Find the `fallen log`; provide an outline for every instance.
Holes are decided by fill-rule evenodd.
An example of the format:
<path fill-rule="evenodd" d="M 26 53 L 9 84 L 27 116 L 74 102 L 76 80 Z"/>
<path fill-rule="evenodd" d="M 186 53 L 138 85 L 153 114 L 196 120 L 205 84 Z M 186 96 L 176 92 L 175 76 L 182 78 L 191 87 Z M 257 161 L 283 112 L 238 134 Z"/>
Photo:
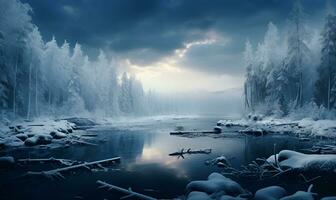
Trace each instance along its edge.
<path fill-rule="evenodd" d="M 65 179 L 65 178 L 61 173 L 63 172 L 72 170 L 80 168 L 85 168 L 91 170 L 90 166 L 91 167 L 95 166 L 93 167 L 103 168 L 102 164 L 115 164 L 115 163 L 120 161 L 120 157 L 117 157 L 113 158 L 101 160 L 90 162 L 85 162 L 80 164 L 74 165 L 69 166 L 46 171 L 34 172 L 30 171 L 25 174 L 24 176 L 40 176 L 42 177 L 54 179 L 55 178 L 61 179 Z"/>
<path fill-rule="evenodd" d="M 17 159 L 17 162 L 22 163 L 26 163 L 24 164 L 29 163 L 55 163 L 67 166 L 70 166 L 74 164 L 74 163 L 78 163 L 80 161 L 75 161 L 67 159 L 58 159 L 51 157 L 49 158 L 32 159 L 31 158 L 23 159 Z"/>
<path fill-rule="evenodd" d="M 139 193 L 132 191 L 132 189 L 131 188 L 127 189 L 122 188 L 105 182 L 98 180 L 97 179 L 97 184 L 101 185 L 100 186 L 99 188 L 110 190 L 114 190 L 127 194 L 127 196 L 120 198 L 123 199 L 132 197 L 136 197 L 140 199 L 147 200 L 157 200 L 157 198 L 152 197 Z"/>

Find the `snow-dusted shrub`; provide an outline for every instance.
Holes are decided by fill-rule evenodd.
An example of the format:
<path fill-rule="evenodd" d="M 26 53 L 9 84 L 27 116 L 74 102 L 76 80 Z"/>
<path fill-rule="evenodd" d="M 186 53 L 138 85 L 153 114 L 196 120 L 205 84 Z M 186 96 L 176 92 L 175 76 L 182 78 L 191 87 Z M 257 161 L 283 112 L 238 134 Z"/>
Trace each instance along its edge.
<path fill-rule="evenodd" d="M 288 117 L 292 119 L 297 120 L 305 118 L 311 118 L 315 120 L 324 119 L 336 119 L 336 111 L 334 110 L 327 110 L 325 107 L 321 106 L 320 107 L 315 104 L 317 103 L 312 102 L 307 104 L 299 108 L 294 108 L 296 109 L 291 110 Z"/>

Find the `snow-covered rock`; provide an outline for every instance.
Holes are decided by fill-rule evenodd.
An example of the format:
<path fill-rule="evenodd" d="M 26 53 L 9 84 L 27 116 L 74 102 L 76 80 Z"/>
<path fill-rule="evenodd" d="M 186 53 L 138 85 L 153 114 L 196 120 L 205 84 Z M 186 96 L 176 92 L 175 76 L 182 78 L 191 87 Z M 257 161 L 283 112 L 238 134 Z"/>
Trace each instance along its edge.
<path fill-rule="evenodd" d="M 41 134 L 37 134 L 39 135 L 34 135 L 34 136 L 29 138 L 25 140 L 24 144 L 27 146 L 32 146 L 39 145 L 50 144 L 52 141 L 52 137 L 49 135 Z"/>
<path fill-rule="evenodd" d="M 212 200 L 208 194 L 204 192 L 192 191 L 194 192 L 189 193 L 187 197 L 187 200 Z"/>
<path fill-rule="evenodd" d="M 236 126 L 240 126 L 245 127 L 243 126 L 248 126 L 252 123 L 250 121 L 243 119 L 237 120 L 233 120 L 230 119 L 226 120 L 220 120 L 217 122 L 217 126 L 224 126 L 229 127 Z"/>
<path fill-rule="evenodd" d="M 50 135 L 55 139 L 59 139 L 67 137 L 67 134 L 63 133 L 64 132 L 53 131 L 49 133 L 51 134 Z"/>
<path fill-rule="evenodd" d="M 225 194 L 232 196 L 237 196 L 244 193 L 244 189 L 236 182 L 218 173 L 213 173 L 209 175 L 208 180 L 194 181 L 191 182 L 187 185 L 186 190 L 190 192 L 195 191 L 204 192 L 208 194 L 214 194 L 212 193 L 222 192 Z"/>
<path fill-rule="evenodd" d="M 249 127 L 245 129 L 239 131 L 239 133 L 249 135 L 258 136 L 262 136 L 267 134 L 267 131 L 262 128 L 258 127 Z"/>
<path fill-rule="evenodd" d="M 237 197 L 233 197 L 228 195 L 224 195 L 220 197 L 220 200 L 247 200 L 245 198 Z"/>
<path fill-rule="evenodd" d="M 17 136 L 12 135 L 3 139 L 0 139 L 0 148 L 15 147 L 21 146 L 23 145 L 23 141 L 16 137 Z"/>
<path fill-rule="evenodd" d="M 230 165 L 229 160 L 226 156 L 222 155 L 223 156 L 220 156 L 214 159 L 206 161 L 205 163 L 209 165 L 211 164 L 212 165 L 217 165 L 219 167 L 223 167 L 228 166 Z"/>
<path fill-rule="evenodd" d="M 325 172 L 336 173 L 336 155 L 331 154 L 327 155 L 325 155 L 311 154 L 313 155 L 305 154 L 289 150 L 281 150 L 278 155 L 277 153 L 277 158 L 279 165 L 282 169 L 286 169 L 290 168 L 301 171 L 318 173 L 319 172 Z M 274 155 L 270 156 L 267 160 L 270 162 L 275 163 L 275 159 Z"/>
<path fill-rule="evenodd" d="M 74 117 L 72 118 L 67 118 L 65 119 L 66 121 L 71 123 L 75 125 L 74 128 L 77 129 L 84 129 L 95 126 L 96 125 L 98 124 L 92 120 L 87 118 L 82 118 Z"/>
<path fill-rule="evenodd" d="M 14 135 L 22 141 L 25 141 L 28 137 L 28 135 L 23 133 L 19 134 Z"/>
<path fill-rule="evenodd" d="M 222 132 L 222 128 L 220 126 L 216 126 L 213 128 L 215 134 L 216 133 L 221 133 Z"/>
<path fill-rule="evenodd" d="M 75 126 L 76 125 L 65 120 L 41 119 L 37 119 L 33 121 L 28 121 L 16 122 L 9 126 L 1 127 L 0 138 L 0 148 L 13 147 L 17 147 L 25 145 L 28 146 L 33 146 L 43 144 L 50 144 L 53 138 L 55 139 L 59 139 L 67 137 L 72 131 Z M 4 128 L 8 129 L 6 131 L 2 131 L 6 129 Z"/>
<path fill-rule="evenodd" d="M 336 196 L 329 196 L 331 197 L 326 197 L 320 199 L 322 200 L 336 200 Z"/>
<path fill-rule="evenodd" d="M 0 168 L 6 168 L 13 167 L 15 163 L 15 161 L 13 157 L 9 156 L 3 156 L 5 157 L 0 157 Z"/>
<path fill-rule="evenodd" d="M 279 186 L 268 186 L 270 187 L 263 188 L 258 190 L 255 194 L 255 200 L 277 200 L 281 198 L 286 196 L 287 194 L 286 190 L 283 188 Z"/>
<path fill-rule="evenodd" d="M 309 192 L 299 191 L 297 192 L 292 195 L 281 198 L 280 200 L 314 200 L 314 194 Z"/>

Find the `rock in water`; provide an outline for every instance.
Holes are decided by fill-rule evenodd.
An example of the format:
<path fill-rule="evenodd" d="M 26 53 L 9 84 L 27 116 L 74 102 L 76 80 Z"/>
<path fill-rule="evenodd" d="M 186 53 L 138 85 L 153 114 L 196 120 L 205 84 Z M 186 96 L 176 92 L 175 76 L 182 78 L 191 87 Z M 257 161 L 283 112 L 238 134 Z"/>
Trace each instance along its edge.
<path fill-rule="evenodd" d="M 67 137 L 67 135 L 65 133 L 56 131 L 52 131 L 51 133 L 50 131 L 50 135 L 55 139 L 59 139 Z"/>
<path fill-rule="evenodd" d="M 15 161 L 13 157 L 9 156 L 3 156 L 5 157 L 0 157 L 0 168 L 9 168 L 14 166 L 15 165 Z"/>
<path fill-rule="evenodd" d="M 255 200 L 277 200 L 281 198 L 286 196 L 287 194 L 286 190 L 283 188 L 279 186 L 272 186 L 264 188 L 258 190 L 255 194 Z"/>
<path fill-rule="evenodd" d="M 28 146 L 33 146 L 37 145 L 50 144 L 52 141 L 52 137 L 49 135 L 34 135 L 34 136 L 25 140 L 24 144 Z"/>
<path fill-rule="evenodd" d="M 24 141 L 28 138 L 28 135 L 23 133 L 18 134 L 14 135 L 21 140 Z"/>
<path fill-rule="evenodd" d="M 187 200 L 212 200 L 208 194 L 203 192 L 194 191 L 194 192 L 189 193 L 189 194 L 187 198 Z"/>
<path fill-rule="evenodd" d="M 299 191 L 297 192 L 292 195 L 285 197 L 284 197 L 279 200 L 314 200 L 313 193 L 301 191 Z"/>
<path fill-rule="evenodd" d="M 219 126 L 215 126 L 214 129 L 214 133 L 217 133 L 218 134 L 222 132 L 222 128 Z"/>
<path fill-rule="evenodd" d="M 267 131 L 261 128 L 258 128 L 250 127 L 243 130 L 241 130 L 238 132 L 244 134 L 249 135 L 258 136 L 262 136 L 267 134 Z"/>
<path fill-rule="evenodd" d="M 228 195 L 232 196 L 236 196 L 244 193 L 244 189 L 236 182 L 218 173 L 213 173 L 209 175 L 208 180 L 198 181 L 194 181 L 190 182 L 187 186 L 187 191 L 191 192 L 193 191 L 197 191 L 204 192 L 208 194 L 216 193 L 217 192 L 221 192 L 221 191 Z"/>

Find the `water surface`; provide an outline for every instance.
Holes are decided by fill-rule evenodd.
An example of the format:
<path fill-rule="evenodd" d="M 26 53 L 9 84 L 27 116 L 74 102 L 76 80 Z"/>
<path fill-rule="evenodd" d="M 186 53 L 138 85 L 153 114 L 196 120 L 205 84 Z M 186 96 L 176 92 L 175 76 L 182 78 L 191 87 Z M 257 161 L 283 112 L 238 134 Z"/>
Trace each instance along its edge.
<path fill-rule="evenodd" d="M 311 141 L 304 142 L 294 137 L 283 135 L 270 135 L 263 137 L 250 137 L 240 136 L 223 138 L 201 137 L 189 138 L 169 135 L 170 131 L 174 130 L 176 126 L 184 126 L 186 130 L 200 129 L 198 130 L 211 129 L 220 118 L 214 117 L 191 117 L 186 118 L 149 118 L 139 121 L 127 122 L 117 122 L 110 126 L 99 127 L 86 131 L 91 134 L 98 134 L 98 139 L 106 142 L 100 142 L 98 146 L 73 146 L 69 148 L 22 150 L 11 153 L 16 157 L 46 158 L 52 156 L 58 158 L 65 158 L 84 161 L 91 161 L 119 156 L 121 157 L 121 163 L 107 171 L 88 172 L 81 170 L 65 175 L 66 179 L 57 181 L 34 179 L 17 180 L 12 178 L 22 174 L 27 170 L 41 170 L 40 165 L 20 168 L 11 171 L 1 172 L 1 199 L 87 199 L 118 199 L 124 195 L 114 191 L 107 192 L 97 188 L 96 181 L 101 180 L 122 187 L 131 188 L 135 191 L 159 198 L 171 198 L 184 194 L 186 184 L 193 180 L 206 179 L 211 172 L 222 172 L 221 167 L 204 165 L 205 161 L 223 155 L 229 158 L 232 166 L 238 168 L 260 157 L 268 157 L 274 153 L 273 145 L 276 144 L 276 150 L 288 149 L 297 150 L 313 146 Z M 186 155 L 184 159 L 167 155 L 183 148 L 200 149 L 212 148 L 212 153 L 207 155 Z M 242 185 L 253 192 L 259 187 L 274 183 L 251 180 L 238 180 Z M 299 184 L 276 183 L 285 186 L 289 190 L 305 189 L 305 184 Z M 56 166 L 47 166 L 43 169 L 50 169 Z M 322 192 L 333 193 L 327 189 Z"/>

